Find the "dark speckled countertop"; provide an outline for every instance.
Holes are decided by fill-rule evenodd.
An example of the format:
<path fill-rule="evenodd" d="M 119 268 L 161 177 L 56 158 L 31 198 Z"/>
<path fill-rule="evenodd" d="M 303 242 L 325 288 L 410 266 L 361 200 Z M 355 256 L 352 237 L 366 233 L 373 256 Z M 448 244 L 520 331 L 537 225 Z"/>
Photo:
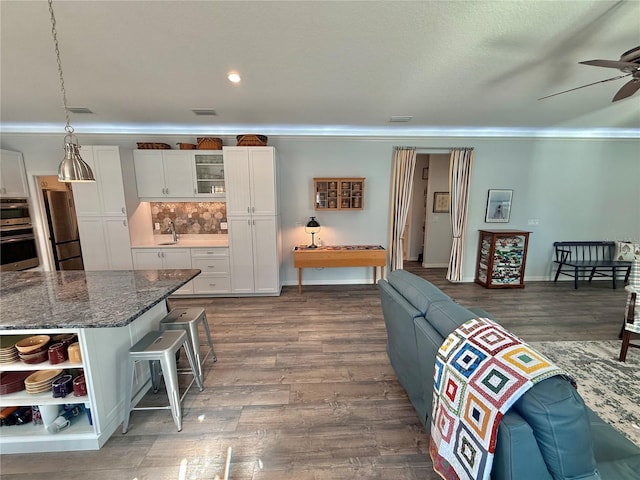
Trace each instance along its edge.
<path fill-rule="evenodd" d="M 180 269 L 176 270 L 101 271 L 19 272 L 3 272 L 0 276 L 0 330 L 54 328 L 97 328 L 126 326 L 200 273 L 198 269 Z"/>

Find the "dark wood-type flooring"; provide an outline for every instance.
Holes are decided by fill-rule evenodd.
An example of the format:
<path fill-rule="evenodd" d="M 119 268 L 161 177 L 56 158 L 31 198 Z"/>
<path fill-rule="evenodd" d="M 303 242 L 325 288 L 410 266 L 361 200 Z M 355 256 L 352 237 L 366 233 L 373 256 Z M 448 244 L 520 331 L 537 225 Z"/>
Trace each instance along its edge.
<path fill-rule="evenodd" d="M 386 335 L 378 291 L 373 285 L 345 285 L 341 286 L 305 286 L 301 296 L 295 286 L 285 287 L 280 297 L 184 299 L 171 300 L 171 305 L 205 306 L 212 330 L 219 362 L 207 361 L 204 392 L 192 387 L 184 402 L 183 432 L 177 432 L 168 411 L 132 412 L 130 430 L 125 436 L 118 431 L 100 451 L 11 455 L 1 455 L 1 479 L 119 480 L 213 479 L 216 474 L 222 477 L 227 446 L 234 448 L 230 480 L 386 479 L 436 479 L 427 451 L 428 438 L 390 366 L 385 349 Z M 618 339 L 625 302 L 624 289 L 613 290 L 609 281 L 582 282 L 578 290 L 572 289 L 572 282 L 529 282 L 524 289 L 486 289 L 473 283 L 453 284 L 446 282 L 444 269 L 422 269 L 417 262 L 409 262 L 405 268 L 432 281 L 464 306 L 480 306 L 493 314 L 505 327 L 526 340 L 591 340 Z M 150 395 L 144 401 L 164 398 Z"/>

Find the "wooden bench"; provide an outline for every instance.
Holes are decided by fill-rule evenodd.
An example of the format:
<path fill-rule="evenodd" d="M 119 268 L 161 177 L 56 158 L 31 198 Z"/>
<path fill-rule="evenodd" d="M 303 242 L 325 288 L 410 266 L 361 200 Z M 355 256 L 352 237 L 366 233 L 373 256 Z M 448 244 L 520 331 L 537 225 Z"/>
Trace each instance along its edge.
<path fill-rule="evenodd" d="M 615 241 L 563 241 L 554 243 L 555 257 L 554 263 L 559 264 L 554 279 L 555 283 L 561 274 L 574 278 L 574 288 L 578 289 L 578 279 L 588 276 L 589 283 L 595 277 L 611 277 L 614 290 L 618 276 L 624 276 L 625 284 L 628 280 L 632 261 L 615 260 Z"/>

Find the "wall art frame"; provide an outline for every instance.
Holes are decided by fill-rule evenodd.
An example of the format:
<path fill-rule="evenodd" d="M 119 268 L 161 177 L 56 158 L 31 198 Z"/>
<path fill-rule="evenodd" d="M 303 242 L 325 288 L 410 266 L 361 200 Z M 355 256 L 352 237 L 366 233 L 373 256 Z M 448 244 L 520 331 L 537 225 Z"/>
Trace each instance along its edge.
<path fill-rule="evenodd" d="M 434 192 L 433 213 L 449 213 L 450 209 L 450 196 L 449 192 Z"/>
<path fill-rule="evenodd" d="M 489 189 L 488 193 L 485 217 L 485 223 L 507 223 L 510 221 L 510 217 L 513 194 L 513 189 Z"/>

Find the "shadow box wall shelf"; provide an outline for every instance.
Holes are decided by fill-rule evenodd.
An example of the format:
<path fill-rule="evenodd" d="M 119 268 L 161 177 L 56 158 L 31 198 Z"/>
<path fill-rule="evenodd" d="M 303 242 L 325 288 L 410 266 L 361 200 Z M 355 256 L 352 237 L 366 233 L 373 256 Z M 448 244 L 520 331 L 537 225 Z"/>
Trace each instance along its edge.
<path fill-rule="evenodd" d="M 363 210 L 364 206 L 364 184 L 365 178 L 314 178 L 314 206 L 315 210 Z"/>

